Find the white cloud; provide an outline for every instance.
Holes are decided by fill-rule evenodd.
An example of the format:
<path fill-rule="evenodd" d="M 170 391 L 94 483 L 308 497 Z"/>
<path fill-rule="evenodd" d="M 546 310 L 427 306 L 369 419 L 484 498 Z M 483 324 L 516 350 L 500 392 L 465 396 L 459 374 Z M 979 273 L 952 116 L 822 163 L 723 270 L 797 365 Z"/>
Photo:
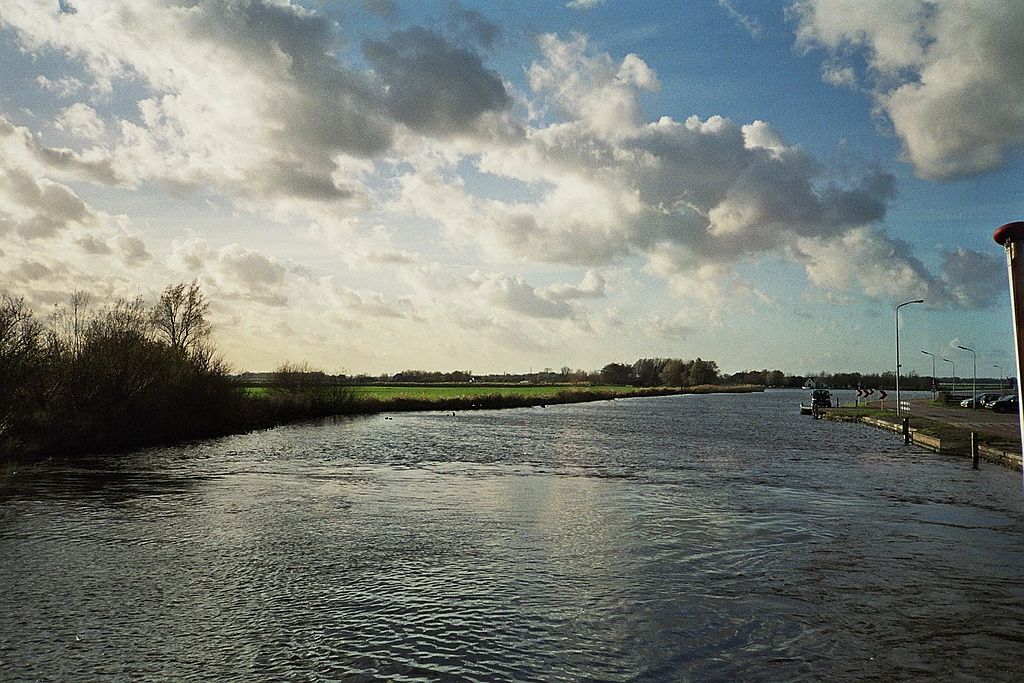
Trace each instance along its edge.
<path fill-rule="evenodd" d="M 662 339 L 684 336 L 697 327 L 723 323 L 716 305 L 726 295 L 754 306 L 772 303 L 768 296 L 736 275 L 738 266 L 776 258 L 801 263 L 810 282 L 837 299 L 851 291 L 886 300 L 899 287 L 920 289 L 944 305 L 982 306 L 995 280 L 971 276 L 988 268 L 974 252 L 951 251 L 937 276 L 879 229 L 893 194 L 893 177 L 870 167 L 837 176 L 765 121 L 736 122 L 721 116 L 647 119 L 641 105 L 661 87 L 658 75 L 638 54 L 605 54 L 581 35 L 540 37 L 536 59 L 526 70 L 529 92 L 517 92 L 486 64 L 486 50 L 497 41 L 497 29 L 479 15 L 454 6 L 451 20 L 340 46 L 341 32 L 315 4 L 304 10 L 287 2 L 165 2 L 97 0 L 61 16 L 40 2 L 4 9 L 3 28 L 27 50 L 66 60 L 80 80 L 39 80 L 35 97 L 48 98 L 57 115 L 39 128 L 75 148 L 45 146 L 39 133 L 0 119 L 0 272 L 41 301 L 57 299 L 72 282 L 107 296 L 157 291 L 170 282 L 197 278 L 207 290 L 228 339 L 261 363 L 279 360 L 286 341 L 254 342 L 283 330 L 294 343 L 334 358 L 350 353 L 372 366 L 374 354 L 394 362 L 408 336 L 437 337 L 434 358 L 490 358 L 496 344 L 512 355 L 571 346 L 597 330 L 617 344 L 626 329 Z M 150 200 L 167 187 L 188 211 L 130 222 L 90 204 L 112 196 L 123 206 Z M 207 199 L 228 222 L 221 237 L 190 220 Z M 879 53 L 925 66 L 928 49 L 899 53 L 897 41 Z M 832 80 L 850 86 L 857 73 L 837 55 Z M 904 71 L 874 66 L 873 87 L 890 77 L 894 94 Z M 654 293 L 640 307 L 632 297 Z"/>
<path fill-rule="evenodd" d="M 499 307 L 529 318 L 550 318 L 561 319 L 573 317 L 573 308 L 564 301 L 550 298 L 544 296 L 518 276 L 512 277 L 501 274 L 476 272 L 468 278 L 476 287 L 476 291 L 488 305 Z"/>
<path fill-rule="evenodd" d="M 858 84 L 856 72 L 852 66 L 834 62 L 823 63 L 821 72 L 823 81 L 831 85 L 839 87 L 856 88 Z"/>
<path fill-rule="evenodd" d="M 606 282 L 604 277 L 593 269 L 586 271 L 579 285 L 572 285 L 563 283 L 551 285 L 540 290 L 543 297 L 558 301 L 598 298 L 604 298 Z"/>
<path fill-rule="evenodd" d="M 81 91 L 83 87 L 83 83 L 78 79 L 71 77 L 63 77 L 56 80 L 52 80 L 43 75 L 39 75 L 35 81 L 43 89 L 54 93 L 61 97 L 69 97 Z"/>
<path fill-rule="evenodd" d="M 732 0 L 718 0 L 719 4 L 740 27 L 754 38 L 761 36 L 764 31 L 763 27 L 757 19 L 744 14 L 737 10 Z"/>
<path fill-rule="evenodd" d="M 965 308 L 988 308 L 1003 300 L 1008 287 L 1004 256 L 997 254 L 986 254 L 962 248 L 943 252 L 942 280 L 950 292 L 956 304 Z"/>
<path fill-rule="evenodd" d="M 363 43 L 366 58 L 376 69 L 371 73 L 349 68 L 334 58 L 335 38 L 330 18 L 286 2 L 227 3 L 204 0 L 182 7 L 153 0 L 95 0 L 72 14 L 55 14 L 40 0 L 5 9 L 3 21 L 29 50 L 55 50 L 84 63 L 93 90 L 109 94 L 126 83 L 146 92 L 137 102 L 138 116 L 119 121 L 119 139 L 113 151 L 121 173 L 136 183 L 155 179 L 180 187 L 213 186 L 247 207 L 279 200 L 310 204 L 336 204 L 363 198 L 361 182 L 347 173 L 366 168 L 357 162 L 390 150 L 399 125 L 441 135 L 469 133 L 485 115 L 503 111 L 509 102 L 502 80 L 483 66 L 480 56 L 427 29 L 412 29 Z M 63 128 L 96 138 L 103 129 L 83 106 L 72 105 L 59 120 Z M 489 24 L 463 11 L 462 23 L 483 41 Z"/>
<path fill-rule="evenodd" d="M 79 102 L 64 109 L 54 123 L 55 127 L 68 132 L 87 141 L 100 142 L 106 137 L 106 131 L 105 124 L 94 109 L 86 104 Z"/>
<path fill-rule="evenodd" d="M 823 240 L 819 238 L 801 239 L 798 245 L 806 260 L 805 264 L 808 278 L 815 287 L 844 290 L 856 289 L 871 297 L 891 302 L 901 298 L 924 298 L 929 305 L 940 306 L 948 302 L 948 294 L 940 283 L 922 263 L 910 254 L 909 245 L 865 228 L 858 228 L 848 232 L 836 240 Z"/>
<path fill-rule="evenodd" d="M 1024 80 L 1019 76 L 1024 68 L 1024 4 L 1016 2 L 980 2 L 968 0 L 800 0 L 794 4 L 799 19 L 798 38 L 803 45 L 825 47 L 834 57 L 823 73 L 828 81 L 848 85 L 853 79 L 852 65 L 841 63 L 846 56 L 865 53 L 870 71 L 866 76 L 880 110 L 889 117 L 919 175 L 931 178 L 947 178 L 986 170 L 1001 165 L 1007 152 L 1024 144 L 1024 110 L 1018 105 L 1024 98 Z"/>
<path fill-rule="evenodd" d="M 599 134 L 611 136 L 630 133 L 640 123 L 640 108 L 636 98 L 638 91 L 659 89 L 660 85 L 653 71 L 637 55 L 629 54 L 618 65 L 608 54 L 589 51 L 587 37 L 577 33 L 570 40 L 563 40 L 553 34 L 544 34 L 537 40 L 544 60 L 532 63 L 528 71 L 529 85 L 536 92 L 546 94 L 565 116 L 577 120 Z"/>

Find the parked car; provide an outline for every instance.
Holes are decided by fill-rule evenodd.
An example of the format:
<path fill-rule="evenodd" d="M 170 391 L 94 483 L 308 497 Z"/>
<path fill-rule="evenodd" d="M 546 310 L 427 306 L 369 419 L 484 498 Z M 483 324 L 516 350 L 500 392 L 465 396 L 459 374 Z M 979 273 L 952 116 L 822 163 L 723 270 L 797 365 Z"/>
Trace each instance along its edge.
<path fill-rule="evenodd" d="M 995 402 L 1005 395 L 1001 394 L 987 401 L 980 402 L 981 407 L 990 409 Z"/>
<path fill-rule="evenodd" d="M 976 397 L 964 399 L 960 404 L 961 407 L 969 408 L 973 407 L 974 401 L 977 401 L 977 405 L 980 407 L 984 407 L 987 403 L 992 402 L 1002 397 L 1002 394 L 988 392 L 986 393 L 980 393 L 975 396 Z"/>
<path fill-rule="evenodd" d="M 991 405 L 991 409 L 995 412 L 1002 413 L 1018 412 L 1018 397 L 1014 394 L 1001 397 Z"/>

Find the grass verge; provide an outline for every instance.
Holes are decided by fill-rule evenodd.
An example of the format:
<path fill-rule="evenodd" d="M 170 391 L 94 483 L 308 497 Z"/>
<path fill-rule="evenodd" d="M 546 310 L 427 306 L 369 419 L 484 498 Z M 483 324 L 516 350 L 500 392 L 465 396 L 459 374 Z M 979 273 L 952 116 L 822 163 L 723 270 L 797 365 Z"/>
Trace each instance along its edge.
<path fill-rule="evenodd" d="M 919 433 L 945 441 L 969 443 L 972 430 L 924 417 L 908 415 L 909 427 Z M 894 411 L 866 407 L 831 408 L 825 411 L 826 418 L 847 421 L 859 421 L 863 416 L 890 423 L 900 429 L 903 417 L 897 417 Z M 999 435 L 975 430 L 978 435 L 979 442 L 996 448 L 1019 447 L 1019 445 Z"/>

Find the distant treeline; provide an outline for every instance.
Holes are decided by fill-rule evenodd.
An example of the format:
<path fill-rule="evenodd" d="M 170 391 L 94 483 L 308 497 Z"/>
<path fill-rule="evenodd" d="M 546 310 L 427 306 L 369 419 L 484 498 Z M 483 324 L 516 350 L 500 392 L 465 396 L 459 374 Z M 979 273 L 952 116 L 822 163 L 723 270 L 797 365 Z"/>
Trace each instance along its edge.
<path fill-rule="evenodd" d="M 801 387 L 810 379 L 817 387 L 837 389 L 879 389 L 890 390 L 895 388 L 895 376 L 893 372 L 873 373 L 843 372 L 833 373 L 821 372 L 804 376 L 784 375 L 779 371 L 764 371 L 734 373 L 730 377 L 729 382 L 755 383 L 767 386 L 796 388 Z M 929 391 L 933 389 L 933 377 L 923 376 L 912 371 L 900 376 L 900 387 L 904 390 Z M 1015 386 L 1012 378 L 977 377 L 978 384 Z M 935 388 L 948 388 L 954 379 L 948 376 L 934 377 Z M 956 378 L 958 385 L 971 381 L 974 377 L 966 377 L 961 375 Z M 754 381 L 758 377 L 769 377 L 770 381 Z"/>
<path fill-rule="evenodd" d="M 810 377 L 787 375 L 778 370 L 746 371 L 723 375 L 714 360 L 644 357 L 632 363 L 609 363 L 596 372 L 565 368 L 520 374 L 475 375 L 468 370 L 446 372 L 411 370 L 377 377 L 330 375 L 305 363 L 285 363 L 274 372 L 231 375 L 212 347 L 209 305 L 197 283 L 169 285 L 154 305 L 137 298 L 94 307 L 88 294 L 79 292 L 43 319 L 21 300 L 0 293 L 0 460 L 21 456 L 62 455 L 132 449 L 144 445 L 175 442 L 263 427 L 295 419 L 378 410 L 378 402 L 356 399 L 353 384 L 529 384 L 580 385 L 595 398 L 601 393 L 584 385 L 622 385 L 654 390 L 733 385 L 800 387 L 809 379 L 829 388 L 892 388 L 893 374 L 819 373 Z M 932 379 L 911 374 L 900 379 L 905 389 L 931 389 Z M 497 396 L 490 400 L 495 407 L 514 404 L 514 400 Z M 576 393 L 564 400 L 586 400 L 585 395 Z M 480 399 L 469 399 L 470 407 L 484 405 Z"/>
<path fill-rule="evenodd" d="M 329 374 L 305 368 L 305 382 L 312 384 L 337 385 L 422 384 L 538 384 L 613 385 L 647 387 L 688 387 L 702 385 L 756 385 L 775 388 L 801 388 L 810 380 L 818 386 L 830 388 L 863 388 L 894 389 L 894 373 L 822 372 L 804 375 L 787 374 L 780 370 L 745 370 L 732 373 L 721 373 L 716 362 L 701 359 L 689 360 L 674 358 L 642 358 L 632 363 L 609 363 L 599 370 L 590 371 L 565 367 L 557 371 L 547 368 L 537 372 L 521 373 L 476 374 L 469 370 L 441 371 L 406 370 L 392 374 L 370 375 Z M 239 383 L 248 386 L 280 386 L 283 382 L 279 368 L 276 372 L 246 373 L 236 376 Z M 910 390 L 931 390 L 932 378 L 911 372 L 901 376 L 901 387 Z M 939 377 L 936 381 L 941 384 L 950 384 L 952 377 Z M 979 383 L 999 383 L 999 379 L 979 378 Z M 294 374 L 303 368 L 288 366 Z"/>

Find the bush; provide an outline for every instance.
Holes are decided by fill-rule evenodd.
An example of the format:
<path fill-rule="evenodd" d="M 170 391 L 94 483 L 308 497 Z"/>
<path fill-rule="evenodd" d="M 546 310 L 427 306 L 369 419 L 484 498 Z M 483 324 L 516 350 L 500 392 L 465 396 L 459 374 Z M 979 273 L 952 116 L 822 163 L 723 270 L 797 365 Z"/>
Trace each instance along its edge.
<path fill-rule="evenodd" d="M 205 300 L 194 286 L 184 291 L 192 297 L 186 336 L 179 325 L 173 338 L 157 324 L 159 310 L 148 310 L 140 299 L 118 302 L 94 312 L 89 307 L 89 296 L 76 292 L 66 307 L 56 312 L 45 329 L 19 299 L 0 299 L 0 371 L 5 385 L 0 393 L 0 457 L 38 454 L 65 455 L 90 451 L 107 451 L 223 433 L 236 428 L 241 402 L 223 364 L 215 356 L 208 342 L 209 325 L 205 323 Z M 167 291 L 182 293 L 180 284 Z"/>

